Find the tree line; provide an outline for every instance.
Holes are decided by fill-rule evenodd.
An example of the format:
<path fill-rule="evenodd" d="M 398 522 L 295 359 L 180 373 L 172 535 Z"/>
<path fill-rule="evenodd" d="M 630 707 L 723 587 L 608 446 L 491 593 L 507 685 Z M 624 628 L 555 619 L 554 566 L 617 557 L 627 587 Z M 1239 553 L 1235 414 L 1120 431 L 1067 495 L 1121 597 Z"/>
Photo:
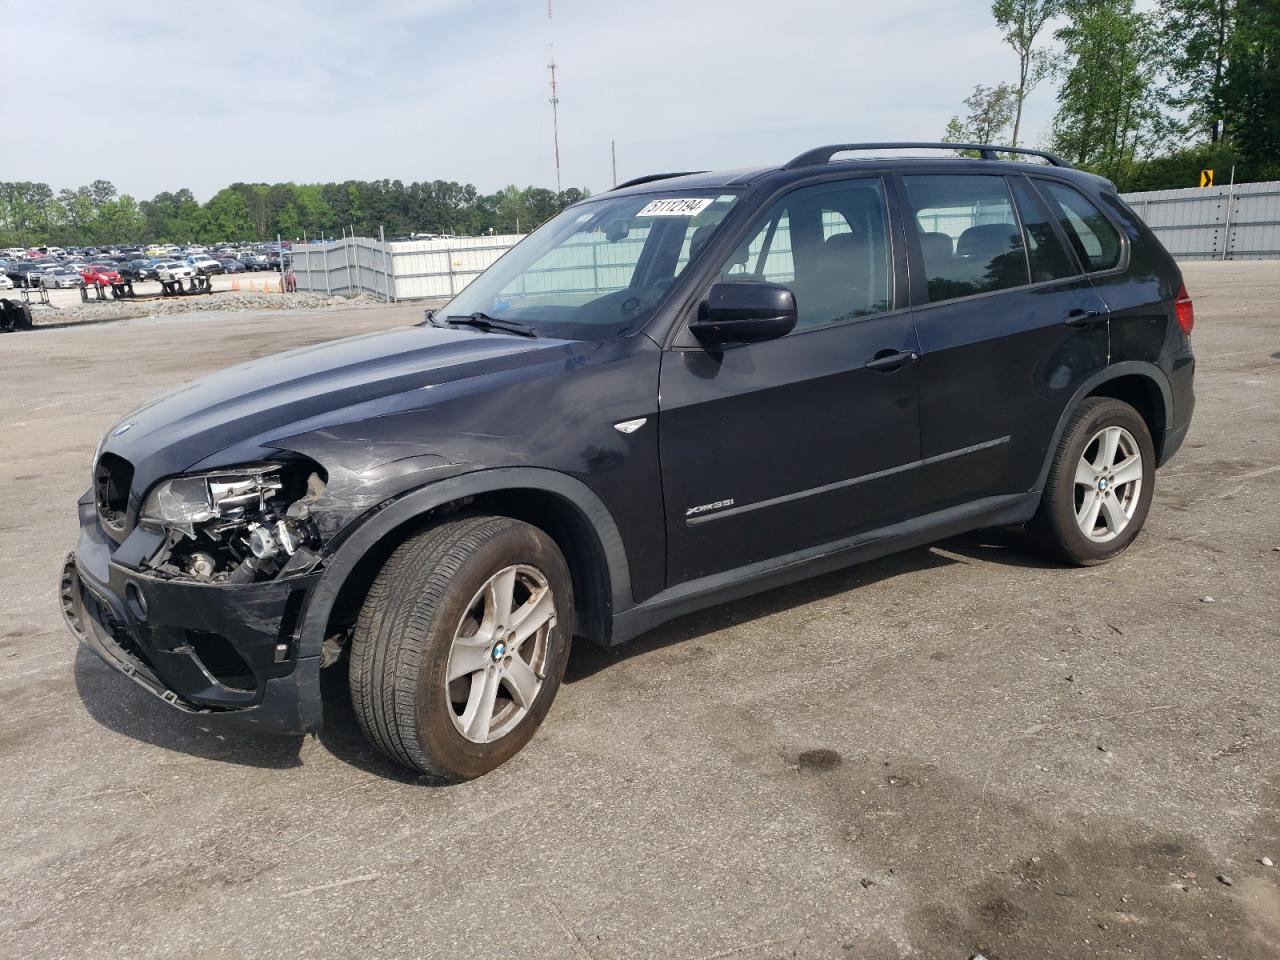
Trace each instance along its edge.
<path fill-rule="evenodd" d="M 1036 143 L 1077 165 L 1109 177 L 1123 191 L 1195 186 L 1199 169 L 1214 168 L 1223 180 L 1233 166 L 1239 181 L 1280 179 L 1280 2 L 1276 0 L 1162 0 L 1154 10 L 1138 11 L 1133 0 L 994 0 L 991 13 L 1016 62 L 1009 81 L 977 86 L 964 103 L 964 112 L 951 120 L 943 138 L 949 142 L 1021 143 L 1023 104 L 1041 82 L 1056 82 L 1057 109 L 1051 126 Z"/>
<path fill-rule="evenodd" d="M 509 186 L 493 194 L 481 194 L 473 185 L 441 180 L 405 183 L 399 180 L 357 181 L 319 184 L 231 184 L 202 204 L 185 188 L 140 201 L 119 192 L 109 181 L 97 180 L 83 187 L 55 191 L 45 183 L 0 181 L 0 247 L 23 247 L 39 245 L 80 246 L 109 243 L 150 242 L 178 243 L 286 239 L 339 235 L 342 230 L 354 230 L 357 235 L 376 236 L 381 226 L 389 237 L 417 232 L 468 235 L 525 232 L 589 193 L 573 187 L 559 193 L 545 188 Z"/>

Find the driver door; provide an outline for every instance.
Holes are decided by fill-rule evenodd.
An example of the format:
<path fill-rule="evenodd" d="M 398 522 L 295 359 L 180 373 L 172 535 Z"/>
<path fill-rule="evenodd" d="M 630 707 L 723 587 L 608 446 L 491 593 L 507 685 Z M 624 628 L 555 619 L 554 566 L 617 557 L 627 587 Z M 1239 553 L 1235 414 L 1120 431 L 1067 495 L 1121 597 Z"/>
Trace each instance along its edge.
<path fill-rule="evenodd" d="M 715 279 L 766 279 L 792 288 L 800 318 L 794 331 L 776 340 L 706 349 L 684 331 L 663 357 L 660 376 L 659 438 L 668 541 L 668 586 L 681 583 L 879 528 L 911 516 L 918 502 L 919 434 L 916 368 L 919 349 L 911 313 L 897 293 L 903 247 L 891 225 L 885 185 L 879 177 L 860 177 L 803 187 L 783 196 L 746 233 Z"/>

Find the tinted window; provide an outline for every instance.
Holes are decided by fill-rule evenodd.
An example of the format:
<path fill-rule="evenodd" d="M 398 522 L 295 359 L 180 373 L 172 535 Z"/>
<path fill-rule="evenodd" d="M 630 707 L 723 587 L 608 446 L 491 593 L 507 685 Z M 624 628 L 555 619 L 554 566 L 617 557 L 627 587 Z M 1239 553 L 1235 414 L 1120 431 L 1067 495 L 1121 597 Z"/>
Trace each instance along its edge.
<path fill-rule="evenodd" d="M 990 175 L 954 176 L 910 176 L 904 178 L 909 200 L 918 228 L 930 303 L 1024 285 L 1029 282 L 1024 243 L 1004 177 Z"/>
<path fill-rule="evenodd" d="M 1061 223 L 1077 253 L 1090 270 L 1105 270 L 1117 265 L 1120 258 L 1120 239 L 1114 228 L 1097 207 L 1082 194 L 1073 188 L 1056 182 L 1040 181 L 1039 185 Z"/>
<path fill-rule="evenodd" d="M 799 189 L 780 199 L 763 215 L 722 268 L 722 277 L 766 280 L 787 285 L 795 294 L 798 313 L 797 329 L 811 328 L 886 311 L 892 302 L 892 265 L 884 187 L 878 177 L 829 183 Z"/>
<path fill-rule="evenodd" d="M 1070 277 L 1076 274 L 1078 270 L 1054 229 L 1049 215 L 1027 182 L 1020 177 L 1009 180 L 1022 223 L 1031 271 L 1032 282 L 1044 282 Z"/>

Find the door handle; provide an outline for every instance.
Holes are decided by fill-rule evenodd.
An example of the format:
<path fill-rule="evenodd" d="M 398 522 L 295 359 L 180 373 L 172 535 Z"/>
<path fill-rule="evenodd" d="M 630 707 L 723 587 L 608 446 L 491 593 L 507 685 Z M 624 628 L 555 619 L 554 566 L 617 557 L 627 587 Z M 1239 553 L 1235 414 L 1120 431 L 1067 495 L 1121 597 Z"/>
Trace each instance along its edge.
<path fill-rule="evenodd" d="M 918 359 L 918 354 L 913 351 L 879 351 L 875 357 L 864 364 L 866 369 L 889 371 L 895 370 Z"/>
<path fill-rule="evenodd" d="M 1079 328 L 1087 328 L 1097 325 L 1105 319 L 1107 315 L 1105 311 L 1076 308 L 1069 312 L 1063 322 L 1068 326 Z"/>

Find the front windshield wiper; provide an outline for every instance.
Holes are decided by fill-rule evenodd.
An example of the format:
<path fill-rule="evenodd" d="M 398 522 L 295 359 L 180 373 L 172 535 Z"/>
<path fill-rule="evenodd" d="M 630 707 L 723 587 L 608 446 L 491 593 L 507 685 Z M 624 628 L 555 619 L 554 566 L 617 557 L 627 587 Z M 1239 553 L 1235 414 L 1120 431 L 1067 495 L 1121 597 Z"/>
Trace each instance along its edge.
<path fill-rule="evenodd" d="M 537 338 L 539 334 L 533 327 L 527 326 L 516 321 L 494 317 L 479 311 L 467 315 L 452 315 L 445 318 L 446 324 L 452 324 L 469 326 L 484 330 L 496 330 L 522 336 Z"/>

